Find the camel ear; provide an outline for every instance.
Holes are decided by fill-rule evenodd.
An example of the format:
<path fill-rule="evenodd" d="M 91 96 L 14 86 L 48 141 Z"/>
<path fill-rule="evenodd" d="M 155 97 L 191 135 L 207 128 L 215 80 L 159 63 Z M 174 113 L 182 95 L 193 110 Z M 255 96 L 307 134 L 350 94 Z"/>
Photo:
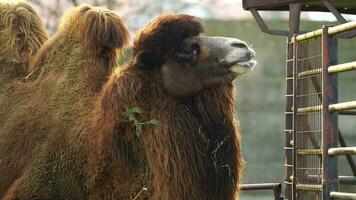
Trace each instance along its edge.
<path fill-rule="evenodd" d="M 161 63 L 159 55 L 156 54 L 156 53 L 148 51 L 141 51 L 135 56 L 134 60 L 134 64 L 139 67 L 147 69 L 153 69 L 154 67 L 158 67 L 160 64 Z"/>

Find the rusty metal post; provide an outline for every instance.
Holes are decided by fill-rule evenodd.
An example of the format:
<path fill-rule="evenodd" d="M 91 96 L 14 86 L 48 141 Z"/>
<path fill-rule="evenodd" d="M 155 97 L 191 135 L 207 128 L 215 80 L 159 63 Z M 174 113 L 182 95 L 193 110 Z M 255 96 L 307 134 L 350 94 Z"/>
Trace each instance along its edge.
<path fill-rule="evenodd" d="M 289 36 L 293 36 L 293 35 L 298 33 L 300 30 L 300 18 L 301 8 L 302 4 L 299 2 L 300 3 L 295 3 L 289 4 Z"/>
<path fill-rule="evenodd" d="M 323 200 L 330 200 L 330 192 L 334 191 L 338 191 L 337 156 L 332 157 L 328 155 L 328 149 L 337 147 L 338 141 L 338 117 L 337 113 L 333 113 L 329 112 L 329 105 L 337 103 L 337 74 L 328 74 L 328 66 L 337 64 L 337 41 L 335 37 L 330 37 L 328 33 L 328 27 L 324 26 L 322 34 L 322 65 L 323 99 L 322 103 L 323 107 L 323 135 L 322 139 L 323 145 L 322 153 L 323 157 L 323 175 L 322 179 L 323 189 Z"/>

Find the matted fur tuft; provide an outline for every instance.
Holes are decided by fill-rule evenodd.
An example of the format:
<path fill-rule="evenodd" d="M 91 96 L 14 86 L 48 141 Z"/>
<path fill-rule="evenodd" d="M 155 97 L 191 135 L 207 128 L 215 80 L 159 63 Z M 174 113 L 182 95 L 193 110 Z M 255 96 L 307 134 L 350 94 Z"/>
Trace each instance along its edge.
<path fill-rule="evenodd" d="M 183 100 L 169 95 L 164 88 L 160 68 L 145 69 L 136 66 L 134 61 L 126 66 L 115 70 L 101 92 L 95 114 L 95 120 L 89 132 L 93 142 L 92 151 L 89 155 L 89 173 L 92 178 L 89 186 L 93 199 L 111 199 L 109 193 L 115 199 L 134 199 L 138 193 L 140 199 L 189 199 L 193 200 L 210 199 L 237 199 L 239 191 L 238 186 L 242 179 L 243 160 L 241 152 L 239 128 L 236 121 L 232 83 L 210 90 L 206 90 L 193 97 Z M 168 14 L 156 18 L 139 32 L 134 44 L 135 54 L 140 51 L 161 52 L 160 56 L 164 56 L 165 52 L 174 50 L 187 37 L 197 35 L 203 30 L 202 25 L 195 17 L 179 14 Z M 138 122 L 145 122 L 155 118 L 160 122 L 156 125 L 143 127 L 139 137 L 136 138 L 132 123 L 123 114 L 127 109 L 139 107 L 143 112 L 135 115 Z M 118 181 L 124 178 L 124 182 Z M 142 192 L 142 188 L 148 189 Z"/>
<path fill-rule="evenodd" d="M 112 53 L 108 55 L 106 49 L 100 44 L 95 43 L 95 48 L 90 49 L 81 34 L 68 27 L 47 42 L 41 50 L 37 62 L 40 66 L 36 81 L 18 85 L 14 93 L 6 94 L 10 101 L 0 105 L 0 158 L 5 161 L 0 163 L 0 177 L 7 177 L 0 179 L 0 196 L 6 199 L 104 199 L 113 200 L 152 199 L 156 200 L 175 199 L 179 200 L 226 199 L 233 200 L 237 196 L 243 162 L 240 150 L 239 130 L 236 123 L 232 83 L 210 90 L 206 90 L 187 100 L 181 100 L 167 94 L 162 82 L 162 74 L 159 68 L 146 69 L 138 67 L 132 62 L 125 66 L 115 69 L 99 94 L 89 96 L 85 91 L 87 81 L 91 80 L 86 69 L 93 68 L 97 70 L 104 66 L 110 68 L 115 60 Z M 199 34 L 202 30 L 202 25 L 194 17 L 170 14 L 158 18 L 139 33 L 137 50 L 156 51 L 170 50 L 173 43 L 190 36 Z M 129 117 L 123 114 L 132 108 L 142 110 Z M 135 124 L 142 127 L 140 134 L 134 128 Z M 106 73 L 90 73 L 101 78 Z M 144 123 L 154 119 L 160 123 L 150 124 Z M 77 15 L 79 20 L 85 19 Z M 82 6 L 85 11 L 88 6 Z"/>
<path fill-rule="evenodd" d="M 63 17 L 62 21 L 59 26 L 59 30 L 65 34 L 66 34 L 78 37 L 82 41 L 89 47 L 93 48 L 107 48 L 111 49 L 116 48 L 120 48 L 126 46 L 129 40 L 129 34 L 126 26 L 123 22 L 123 19 L 112 11 L 98 7 L 93 7 L 84 4 L 75 8 L 70 11 Z"/>
<path fill-rule="evenodd" d="M 137 35 L 134 41 L 133 53 L 136 54 L 140 51 L 149 51 L 154 52 L 154 55 L 161 56 L 169 51 L 178 47 L 187 37 L 197 35 L 205 31 L 204 30 L 202 23 L 198 18 L 189 15 L 183 14 L 178 14 L 168 13 L 157 17 L 150 21 L 148 25 L 147 25 L 136 34 Z"/>
<path fill-rule="evenodd" d="M 31 58 L 48 38 L 47 33 L 43 25 L 41 20 L 33 8 L 24 1 L 7 1 L 3 2 L 0 2 L 0 59 L 3 59 L 7 61 L 7 63 L 11 62 L 18 63 L 22 64 L 22 74 L 27 73 L 28 71 L 28 64 Z"/>
<path fill-rule="evenodd" d="M 44 43 L 31 62 L 31 72 L 27 77 L 26 81 L 8 83 L 9 87 L 4 87 L 0 82 L 0 199 L 87 199 L 86 176 L 87 172 L 86 151 L 91 148 L 86 133 L 92 118 L 90 114 L 93 108 L 95 98 L 110 74 L 113 68 L 117 66 L 119 53 L 128 42 L 128 32 L 122 19 L 111 11 L 104 9 L 83 5 L 69 11 L 62 21 L 59 30 L 48 40 Z"/>
<path fill-rule="evenodd" d="M 44 44 L 31 64 L 32 79 L 37 77 L 42 71 L 49 71 L 45 68 L 64 68 L 70 65 L 78 72 L 77 76 L 85 75 L 84 80 L 89 91 L 95 92 L 99 91 L 114 67 L 117 65 L 120 53 L 127 45 L 129 41 L 129 33 L 126 26 L 120 16 L 109 10 L 101 8 L 89 6 L 84 4 L 69 10 L 62 19 L 57 32 Z M 56 59 L 62 64 L 54 64 Z M 54 58 L 59 56 L 62 59 L 60 60 Z"/>

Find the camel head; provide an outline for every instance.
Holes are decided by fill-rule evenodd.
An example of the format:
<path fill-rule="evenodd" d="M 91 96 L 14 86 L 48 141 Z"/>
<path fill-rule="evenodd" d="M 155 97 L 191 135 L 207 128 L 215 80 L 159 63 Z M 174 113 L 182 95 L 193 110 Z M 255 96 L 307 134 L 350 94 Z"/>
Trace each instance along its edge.
<path fill-rule="evenodd" d="M 160 71 L 163 84 L 167 92 L 176 97 L 188 97 L 196 94 L 206 89 L 211 89 L 224 84 L 230 84 L 238 77 L 250 71 L 255 66 L 256 61 L 252 60 L 256 53 L 244 42 L 236 38 L 216 37 L 207 36 L 203 34 L 204 30 L 202 24 L 197 18 L 183 14 L 165 14 L 154 19 L 138 33 L 134 43 L 134 49 L 135 65 L 150 70 L 156 69 Z"/>

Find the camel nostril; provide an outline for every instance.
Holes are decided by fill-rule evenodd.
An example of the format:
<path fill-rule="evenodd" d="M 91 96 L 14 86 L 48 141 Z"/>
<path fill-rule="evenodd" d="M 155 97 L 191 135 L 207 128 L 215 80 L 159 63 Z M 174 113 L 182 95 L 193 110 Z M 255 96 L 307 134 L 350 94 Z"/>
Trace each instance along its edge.
<path fill-rule="evenodd" d="M 247 51 L 245 55 L 245 58 L 250 59 L 252 59 L 254 56 L 254 52 L 250 51 Z"/>

